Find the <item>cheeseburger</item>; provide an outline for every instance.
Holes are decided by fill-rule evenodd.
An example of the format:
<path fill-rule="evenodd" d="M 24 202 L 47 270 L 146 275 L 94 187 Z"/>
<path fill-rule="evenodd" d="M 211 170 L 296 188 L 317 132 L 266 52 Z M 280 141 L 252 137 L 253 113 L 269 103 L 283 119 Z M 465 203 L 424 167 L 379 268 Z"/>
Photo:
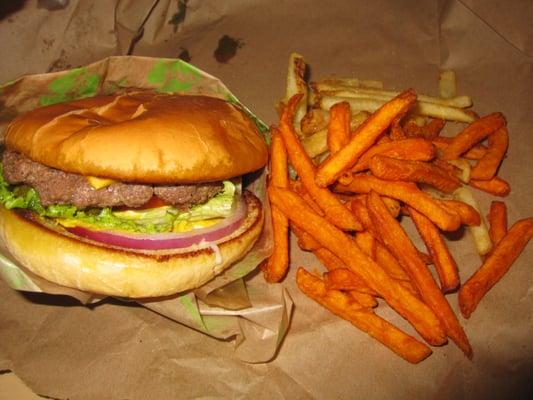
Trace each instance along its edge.
<path fill-rule="evenodd" d="M 88 98 L 39 108 L 18 117 L 7 127 L 0 171 L 0 236 L 15 259 L 33 273 L 57 284 L 95 293 L 135 298 L 169 295 L 200 286 L 244 256 L 258 239 L 263 225 L 263 212 L 260 200 L 242 187 L 241 176 L 261 169 L 267 162 L 267 147 L 254 122 L 239 108 L 218 98 L 136 92 L 126 94 Z"/>

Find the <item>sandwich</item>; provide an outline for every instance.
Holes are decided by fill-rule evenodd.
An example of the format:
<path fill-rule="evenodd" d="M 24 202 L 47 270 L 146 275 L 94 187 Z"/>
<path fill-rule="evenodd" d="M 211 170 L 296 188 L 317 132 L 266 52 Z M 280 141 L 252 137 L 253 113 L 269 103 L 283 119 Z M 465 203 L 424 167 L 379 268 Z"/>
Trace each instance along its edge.
<path fill-rule="evenodd" d="M 60 285 L 99 294 L 136 298 L 167 296 L 199 287 L 245 256 L 260 236 L 264 219 L 262 202 L 244 187 L 243 178 L 262 169 L 267 161 L 267 146 L 254 121 L 239 107 L 214 97 L 140 92 L 92 97 L 38 108 L 15 118 L 6 129 L 0 171 L 0 237 L 15 260 L 32 273 Z"/>

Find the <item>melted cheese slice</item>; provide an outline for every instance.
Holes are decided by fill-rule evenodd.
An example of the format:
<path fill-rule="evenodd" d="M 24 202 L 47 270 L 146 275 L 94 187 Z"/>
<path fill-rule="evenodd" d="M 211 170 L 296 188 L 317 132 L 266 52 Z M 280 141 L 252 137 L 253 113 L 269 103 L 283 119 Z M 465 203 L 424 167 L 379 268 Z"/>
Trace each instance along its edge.
<path fill-rule="evenodd" d="M 117 182 L 116 180 L 105 178 L 100 178 L 92 176 L 86 176 L 86 178 L 89 184 L 95 189 L 99 189 L 104 188 L 112 184 Z"/>

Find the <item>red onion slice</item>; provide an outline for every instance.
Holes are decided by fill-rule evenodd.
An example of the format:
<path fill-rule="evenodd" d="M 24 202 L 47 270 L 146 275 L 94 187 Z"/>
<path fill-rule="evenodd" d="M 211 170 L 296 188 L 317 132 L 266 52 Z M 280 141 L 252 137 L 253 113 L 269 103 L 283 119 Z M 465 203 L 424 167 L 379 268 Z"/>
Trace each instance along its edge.
<path fill-rule="evenodd" d="M 246 205 L 242 199 L 234 213 L 220 222 L 212 226 L 206 228 L 196 229 L 190 232 L 180 233 L 136 234 L 114 231 L 94 230 L 80 226 L 68 228 L 68 231 L 76 235 L 98 242 L 114 246 L 133 249 L 154 250 L 185 248 L 203 242 L 214 242 L 230 234 L 240 226 L 246 215 Z"/>

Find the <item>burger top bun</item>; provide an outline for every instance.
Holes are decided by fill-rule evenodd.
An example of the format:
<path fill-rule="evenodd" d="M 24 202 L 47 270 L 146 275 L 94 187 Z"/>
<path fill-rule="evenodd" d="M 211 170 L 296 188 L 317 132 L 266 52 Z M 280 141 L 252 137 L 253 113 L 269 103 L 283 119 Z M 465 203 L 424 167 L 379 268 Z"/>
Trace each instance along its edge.
<path fill-rule="evenodd" d="M 18 117 L 8 127 L 5 140 L 6 147 L 17 151 L 40 163 L 67 172 L 131 182 L 159 184 L 216 181 L 238 176 L 260 169 L 267 162 L 267 146 L 253 121 L 242 111 L 224 100 L 205 96 L 174 95 L 149 92 L 135 92 L 118 95 L 93 97 L 39 108 Z"/>

